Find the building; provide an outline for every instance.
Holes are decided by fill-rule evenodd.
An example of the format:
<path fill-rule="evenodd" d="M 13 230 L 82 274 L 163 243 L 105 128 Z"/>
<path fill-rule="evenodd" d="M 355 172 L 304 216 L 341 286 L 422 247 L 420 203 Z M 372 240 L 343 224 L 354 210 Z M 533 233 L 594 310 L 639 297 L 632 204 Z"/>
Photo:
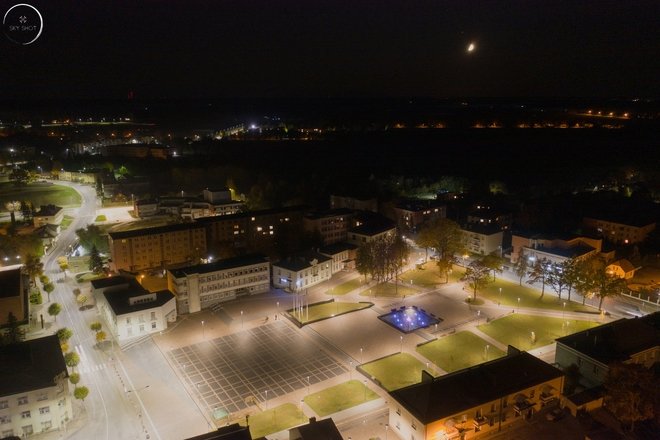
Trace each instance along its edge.
<path fill-rule="evenodd" d="M 215 245 L 229 245 L 235 248 L 257 248 L 264 243 L 272 243 L 279 225 L 289 224 L 292 230 L 302 229 L 302 220 L 304 207 L 300 206 L 237 213 L 228 215 L 198 218 L 195 223 L 206 227 L 207 233 L 207 243 Z"/>
<path fill-rule="evenodd" d="M 225 202 L 232 201 L 231 192 L 229 188 L 207 188 L 203 190 L 203 199 L 208 202 L 212 204 L 220 203 Z"/>
<path fill-rule="evenodd" d="M 175 295 L 168 290 L 150 292 L 142 287 L 134 277 L 117 276 L 92 281 L 92 293 L 95 299 L 99 313 L 104 319 L 109 332 L 120 345 L 134 338 L 165 330 L 170 322 L 174 322 L 177 316 Z"/>
<path fill-rule="evenodd" d="M 494 224 L 468 223 L 461 228 L 468 251 L 474 254 L 483 255 L 488 255 L 494 253 L 501 256 L 502 252 L 503 238 L 504 234 L 502 229 L 498 225 Z"/>
<path fill-rule="evenodd" d="M 237 423 L 235 423 L 230 425 L 219 428 L 215 431 L 210 432 L 186 439 L 188 440 L 253 440 L 248 426 L 241 426 Z"/>
<path fill-rule="evenodd" d="M 0 302 L 0 332 L 5 332 L 7 328 L 9 314 L 11 313 L 16 319 L 20 329 L 24 331 L 28 328 L 30 316 L 29 290 L 29 278 L 22 270 L 22 265 L 15 265 L 4 268 L 0 271 Z"/>
<path fill-rule="evenodd" d="M 42 205 L 39 210 L 33 214 L 33 222 L 35 229 L 48 224 L 55 225 L 59 226 L 63 220 L 64 214 L 63 208 L 53 205 Z"/>
<path fill-rule="evenodd" d="M 151 199 L 146 199 L 142 200 L 135 200 L 133 204 L 134 213 L 138 218 L 142 218 L 146 217 L 153 216 L 159 213 L 159 208 L 158 201 Z"/>
<path fill-rule="evenodd" d="M 389 409 L 389 426 L 400 438 L 414 440 L 439 439 L 470 439 L 500 431 L 508 424 L 522 417 L 529 418 L 544 405 L 557 400 L 563 387 L 563 372 L 526 352 L 509 347 L 509 354 L 501 358 L 435 378 L 424 372 L 422 382 L 391 392 L 392 402 Z"/>
<path fill-rule="evenodd" d="M 187 223 L 169 225 L 165 226 L 109 233 L 109 246 L 111 254 L 111 266 L 114 271 L 125 270 L 131 272 L 152 268 L 163 267 L 179 264 L 195 262 L 206 256 L 207 249 L 206 240 L 206 232 L 204 225 Z"/>
<path fill-rule="evenodd" d="M 287 258 L 279 261 L 273 264 L 272 273 L 273 285 L 277 288 L 285 289 L 290 292 L 297 292 L 311 287 L 322 282 L 330 279 L 332 275 L 332 259 L 317 252 L 309 252 Z"/>
<path fill-rule="evenodd" d="M 636 269 L 629 260 L 625 259 L 621 259 L 611 263 L 606 267 L 606 271 L 611 274 L 624 279 L 628 280 L 633 278 L 635 273 Z"/>
<path fill-rule="evenodd" d="M 303 218 L 303 226 L 305 231 L 312 233 L 316 232 L 321 235 L 324 245 L 328 245 L 346 240 L 348 231 L 353 213 L 351 210 L 344 208 L 338 208 L 325 211 L 317 211 L 306 214 Z"/>
<path fill-rule="evenodd" d="M 573 364 L 579 368 L 580 376 L 580 382 L 585 386 L 589 387 L 601 385 L 604 381 L 611 364 L 617 362 L 644 364 L 647 368 L 660 361 L 660 311 L 643 317 L 617 320 L 597 327 L 560 338 L 556 340 L 556 348 L 555 361 L 563 370 Z"/>
<path fill-rule="evenodd" d="M 389 221 L 384 221 L 380 222 L 374 222 L 364 223 L 348 231 L 348 242 L 359 246 L 366 243 L 370 243 L 377 240 L 389 238 L 393 238 L 396 234 L 396 225 Z"/>
<path fill-rule="evenodd" d="M 507 211 L 491 207 L 491 206 L 478 204 L 467 216 L 467 222 L 471 224 L 494 225 L 503 230 L 507 230 L 511 228 L 513 221 L 513 214 Z"/>
<path fill-rule="evenodd" d="M 62 181 L 68 181 L 81 183 L 85 184 L 94 185 L 101 179 L 104 172 L 102 170 L 82 171 L 68 171 L 60 170 L 59 172 L 53 171 L 54 174 L 57 174 L 57 178 Z"/>
<path fill-rule="evenodd" d="M 73 415 L 69 388 L 68 373 L 59 341 L 56 335 L 46 337 L 0 347 L 0 438 L 14 436 L 27 437 L 31 435 L 63 428 Z"/>
<path fill-rule="evenodd" d="M 355 197 L 334 195 L 330 195 L 330 205 L 332 209 L 343 208 L 355 211 L 365 211 L 378 212 L 378 203 L 376 198 L 367 198 L 363 199 Z"/>
<path fill-rule="evenodd" d="M 350 270 L 355 268 L 355 261 L 357 250 L 357 246 L 349 243 L 335 243 L 319 249 L 319 253 L 332 259 L 331 272 L 334 274 L 342 270 Z"/>
<path fill-rule="evenodd" d="M 583 236 L 572 236 L 564 237 L 521 232 L 514 232 L 512 235 L 512 243 L 511 262 L 515 264 L 523 253 L 531 261 L 544 258 L 553 263 L 560 263 L 566 260 L 573 258 L 580 260 L 599 255 L 602 248 L 602 239 L 594 238 Z"/>
<path fill-rule="evenodd" d="M 168 270 L 167 275 L 168 289 L 176 295 L 177 301 L 177 308 L 180 314 L 197 312 L 211 307 L 219 303 L 237 298 L 244 295 L 252 295 L 269 291 L 270 285 L 270 263 L 264 255 L 249 255 L 241 257 L 220 260 L 209 263 Z"/>
<path fill-rule="evenodd" d="M 646 238 L 656 227 L 656 222 L 635 218 L 609 216 L 607 217 L 583 217 L 583 223 L 586 229 L 597 234 L 608 241 L 619 244 L 631 244 L 643 242 Z"/>
<path fill-rule="evenodd" d="M 340 433 L 333 420 L 330 418 L 317 421 L 315 417 L 309 418 L 309 423 L 295 427 L 289 430 L 289 440 L 342 440 L 343 438 Z"/>
<path fill-rule="evenodd" d="M 146 158 L 167 159 L 170 155 L 170 150 L 168 146 L 156 144 L 136 143 L 131 143 L 127 144 L 106 145 L 100 149 L 103 156 L 112 156 L 136 158 Z"/>
<path fill-rule="evenodd" d="M 446 217 L 446 206 L 438 201 L 434 200 L 411 199 L 411 200 L 402 201 L 395 205 L 393 210 L 394 214 L 394 220 L 398 228 L 403 232 L 416 232 L 420 227 L 432 221 Z"/>

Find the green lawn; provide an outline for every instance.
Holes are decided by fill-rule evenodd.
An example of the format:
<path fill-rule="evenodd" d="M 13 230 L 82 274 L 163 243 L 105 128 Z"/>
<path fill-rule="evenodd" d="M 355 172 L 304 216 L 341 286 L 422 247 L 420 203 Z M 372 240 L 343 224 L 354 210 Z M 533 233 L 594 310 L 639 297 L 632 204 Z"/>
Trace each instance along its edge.
<path fill-rule="evenodd" d="M 366 290 L 364 290 L 359 294 L 362 296 L 392 297 L 398 297 L 415 295 L 419 292 L 411 287 L 405 286 L 400 285 L 396 286 L 392 283 L 383 283 Z"/>
<path fill-rule="evenodd" d="M 82 283 L 88 281 L 96 280 L 97 279 L 106 278 L 106 275 L 102 274 L 95 274 L 92 272 L 88 272 L 86 273 L 82 273 L 75 276 L 76 280 L 78 283 Z"/>
<path fill-rule="evenodd" d="M 361 382 L 357 380 L 352 380 L 338 385 L 327 388 L 319 392 L 311 394 L 304 398 L 305 403 L 314 410 L 316 414 L 322 417 L 347 409 L 378 398 L 380 397 Z"/>
<path fill-rule="evenodd" d="M 557 338 L 603 324 L 597 318 L 591 321 L 545 317 L 544 316 L 524 315 L 516 313 L 493 321 L 489 323 L 478 326 L 479 330 L 506 345 L 512 345 L 521 350 L 528 350 L 551 344 Z M 535 332 L 536 342 L 532 342 L 531 332 Z"/>
<path fill-rule="evenodd" d="M 74 217 L 68 215 L 64 215 L 64 216 L 60 225 L 61 229 L 61 230 L 65 230 L 70 226 L 74 219 Z"/>
<path fill-rule="evenodd" d="M 362 285 L 363 278 L 359 277 L 348 281 L 341 284 L 327 291 L 326 290 L 326 294 L 331 295 L 344 295 L 358 288 Z"/>
<path fill-rule="evenodd" d="M 330 302 L 310 305 L 308 311 L 306 307 L 301 317 L 289 311 L 290 315 L 303 324 L 333 317 L 340 314 L 347 313 L 367 308 L 372 305 L 368 303 L 336 302 Z"/>
<path fill-rule="evenodd" d="M 305 416 L 302 412 L 299 407 L 291 403 L 287 403 L 277 407 L 256 413 L 250 415 L 249 420 L 250 431 L 252 438 L 256 439 L 261 437 L 288 429 L 306 422 Z M 239 424 L 245 426 L 244 418 Z"/>
<path fill-rule="evenodd" d="M 102 215 L 98 215 L 95 219 L 95 222 L 103 222 L 107 221 L 107 217 L 105 215 L 101 214 Z"/>
<path fill-rule="evenodd" d="M 416 349 L 420 354 L 447 372 L 451 372 L 462 369 L 504 356 L 506 353 L 500 350 L 472 333 L 468 331 L 463 331 L 420 346 Z M 486 350 L 487 345 L 490 347 Z"/>
<path fill-rule="evenodd" d="M 3 206 L 7 202 L 16 200 L 20 201 L 29 200 L 36 210 L 42 205 L 51 204 L 63 207 L 80 206 L 81 202 L 81 197 L 74 189 L 69 187 L 47 183 L 31 183 L 25 186 L 16 187 L 12 182 L 4 182 L 0 184 L 0 202 Z"/>
<path fill-rule="evenodd" d="M 81 272 L 85 272 L 89 271 L 89 256 L 82 256 L 78 257 L 68 257 L 68 265 L 69 267 L 68 271 L 73 274 L 76 274 Z"/>
<path fill-rule="evenodd" d="M 412 279 L 412 283 L 417 286 L 428 287 L 434 287 L 440 284 L 445 284 L 446 279 L 445 275 L 441 275 L 434 261 L 431 261 L 419 266 L 415 269 L 403 273 L 399 278 L 408 285 Z"/>
<path fill-rule="evenodd" d="M 520 307 L 528 307 L 553 310 L 563 310 L 563 302 L 566 302 L 565 311 L 594 311 L 594 309 L 589 307 L 583 306 L 580 302 L 570 301 L 566 300 L 565 292 L 561 301 L 554 294 L 550 287 L 546 285 L 546 295 L 540 300 L 540 291 L 532 288 L 523 281 L 523 285 L 498 278 L 495 282 L 491 283 L 486 287 L 477 292 L 477 298 L 481 297 L 497 303 L 498 302 L 503 306 L 514 308 L 518 308 L 518 298 L 520 298 Z M 576 299 L 580 298 L 577 294 L 573 293 L 571 297 Z"/>
<path fill-rule="evenodd" d="M 425 365 L 409 354 L 405 353 L 398 353 L 360 366 L 371 376 L 376 378 L 387 391 L 391 391 L 420 382 L 422 369 L 425 369 Z"/>

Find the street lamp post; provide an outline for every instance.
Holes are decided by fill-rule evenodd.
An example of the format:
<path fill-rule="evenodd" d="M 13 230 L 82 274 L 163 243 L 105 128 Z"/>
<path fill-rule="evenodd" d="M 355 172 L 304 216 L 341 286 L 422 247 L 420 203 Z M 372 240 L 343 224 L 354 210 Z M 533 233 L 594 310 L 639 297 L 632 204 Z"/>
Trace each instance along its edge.
<path fill-rule="evenodd" d="M 310 392 L 310 376 L 307 376 L 307 396 L 309 396 Z"/>
<path fill-rule="evenodd" d="M 520 308 L 520 303 L 521 299 L 520 297 L 517 298 L 518 306 L 518 313 Z"/>
<path fill-rule="evenodd" d="M 240 312 L 241 320 L 241 328 L 242 330 L 244 326 L 243 315 L 244 313 L 242 309 Z"/>
<path fill-rule="evenodd" d="M 562 318 L 564 321 L 565 317 L 565 313 L 566 303 L 564 300 L 563 305 L 563 311 Z"/>
<path fill-rule="evenodd" d="M 400 352 L 402 352 L 403 344 L 403 336 L 400 336 Z"/>
<path fill-rule="evenodd" d="M 385 424 L 385 440 L 387 440 L 388 436 L 389 424 Z"/>
<path fill-rule="evenodd" d="M 363 364 L 363 349 L 364 348 L 360 347 L 360 355 L 361 359 L 360 360 L 360 364 Z"/>
<path fill-rule="evenodd" d="M 486 362 L 488 359 L 488 354 L 490 346 L 491 345 L 487 344 L 486 345 L 484 349 L 484 355 Z"/>
<path fill-rule="evenodd" d="M 351 361 L 349 361 L 350 366 L 349 373 L 349 380 L 352 380 L 352 376 L 353 362 Z"/>
<path fill-rule="evenodd" d="M 205 326 L 204 328 L 205 321 L 203 320 L 202 319 L 201 323 L 203 334 L 203 340 L 205 340 Z"/>
<path fill-rule="evenodd" d="M 276 303 L 277 307 L 277 315 L 279 315 L 279 301 Z"/>

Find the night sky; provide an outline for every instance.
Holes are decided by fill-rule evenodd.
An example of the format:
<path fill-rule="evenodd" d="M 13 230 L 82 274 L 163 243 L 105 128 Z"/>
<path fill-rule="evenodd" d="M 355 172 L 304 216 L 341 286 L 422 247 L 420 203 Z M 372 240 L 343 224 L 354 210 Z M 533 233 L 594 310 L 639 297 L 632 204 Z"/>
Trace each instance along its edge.
<path fill-rule="evenodd" d="M 595 96 L 660 97 L 660 0 L 580 1 L 526 0 L 522 1 L 306 0 L 123 1 L 111 0 L 84 1 L 28 1 L 40 10 L 45 20 L 43 35 L 31 46 L 17 46 L 0 35 L 0 98 L 125 98 L 130 90 L 136 98 L 321 97 L 586 97 Z M 17 2 L 0 1 L 1 14 Z M 466 51 L 472 41 L 475 51 Z"/>

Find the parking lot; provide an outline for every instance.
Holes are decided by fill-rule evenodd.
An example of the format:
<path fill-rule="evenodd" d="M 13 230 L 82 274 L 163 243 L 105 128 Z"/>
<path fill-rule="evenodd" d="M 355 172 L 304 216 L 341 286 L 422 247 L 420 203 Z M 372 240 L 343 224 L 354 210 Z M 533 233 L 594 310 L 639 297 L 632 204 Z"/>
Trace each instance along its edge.
<path fill-rule="evenodd" d="M 209 410 L 222 409 L 229 412 L 238 412 L 256 403 L 263 408 L 268 405 L 268 400 L 296 391 L 347 372 L 346 368 L 337 362 L 317 346 L 284 322 L 275 322 L 203 342 L 174 349 L 167 353 L 189 388 Z"/>

